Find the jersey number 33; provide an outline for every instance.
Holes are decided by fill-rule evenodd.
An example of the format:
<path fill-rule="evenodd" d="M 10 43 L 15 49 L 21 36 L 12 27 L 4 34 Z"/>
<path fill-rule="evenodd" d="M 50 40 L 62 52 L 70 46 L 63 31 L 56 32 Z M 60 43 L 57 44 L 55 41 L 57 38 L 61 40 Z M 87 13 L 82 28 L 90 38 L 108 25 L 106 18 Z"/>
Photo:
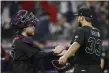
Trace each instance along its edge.
<path fill-rule="evenodd" d="M 102 41 L 100 39 L 96 39 L 93 37 L 89 37 L 88 41 L 88 45 L 85 49 L 86 53 L 98 55 L 96 56 L 100 56 L 100 52 L 102 44 Z"/>

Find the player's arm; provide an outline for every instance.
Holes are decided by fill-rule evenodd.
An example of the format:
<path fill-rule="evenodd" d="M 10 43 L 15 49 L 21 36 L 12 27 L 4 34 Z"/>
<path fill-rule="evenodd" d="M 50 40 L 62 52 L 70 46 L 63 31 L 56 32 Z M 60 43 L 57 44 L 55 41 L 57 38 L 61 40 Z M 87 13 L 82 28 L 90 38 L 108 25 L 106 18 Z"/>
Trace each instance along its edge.
<path fill-rule="evenodd" d="M 48 58 L 56 56 L 63 54 L 64 51 L 63 51 L 66 47 L 62 45 L 59 45 L 57 46 L 52 50 L 48 52 L 43 50 L 38 52 L 38 54 L 37 52 L 35 57 L 38 58 Z"/>
<path fill-rule="evenodd" d="M 32 57 L 35 59 L 39 59 L 43 58 L 52 57 L 54 53 L 53 51 L 46 52 L 46 51 L 36 48 L 38 47 L 34 48 L 36 47 L 32 48 L 34 47 L 30 47 L 26 46 L 28 47 L 25 46 L 23 51 L 29 58 Z M 24 43 L 23 45 L 25 45 Z"/>
<path fill-rule="evenodd" d="M 70 57 L 74 54 L 75 54 L 76 51 L 80 48 L 80 44 L 78 42 L 74 42 L 69 48 L 67 52 L 62 56 L 66 57 L 68 59 Z"/>
<path fill-rule="evenodd" d="M 84 42 L 84 30 L 81 28 L 80 28 L 75 32 L 75 36 L 73 41 L 72 42 L 72 43 L 69 48 L 67 52 L 61 57 L 60 56 L 59 63 L 62 64 L 66 63 L 67 59 L 71 57 L 71 56 L 77 52 L 77 51 L 81 46 Z"/>
<path fill-rule="evenodd" d="M 46 46 L 44 44 L 36 41 L 34 41 L 34 44 L 40 48 L 41 49 L 42 49 Z"/>
<path fill-rule="evenodd" d="M 52 50 L 48 52 L 44 51 L 39 51 L 36 56 L 36 57 L 41 58 L 45 58 L 50 57 L 64 55 L 62 54 L 67 51 L 65 50 L 66 48 L 66 47 L 62 45 L 59 45 L 57 46 Z"/>
<path fill-rule="evenodd" d="M 49 58 L 54 56 L 54 52 L 52 51 L 47 52 L 45 51 L 38 51 L 40 52 L 36 53 L 34 57 L 39 59 L 44 58 Z"/>
<path fill-rule="evenodd" d="M 77 31 L 75 32 L 75 36 L 73 42 L 70 46 L 68 50 L 64 55 L 67 59 L 68 58 L 72 56 L 72 54 L 75 54 L 77 50 L 78 50 L 83 43 L 84 41 L 84 32 L 82 28 L 81 28 L 77 29 Z"/>

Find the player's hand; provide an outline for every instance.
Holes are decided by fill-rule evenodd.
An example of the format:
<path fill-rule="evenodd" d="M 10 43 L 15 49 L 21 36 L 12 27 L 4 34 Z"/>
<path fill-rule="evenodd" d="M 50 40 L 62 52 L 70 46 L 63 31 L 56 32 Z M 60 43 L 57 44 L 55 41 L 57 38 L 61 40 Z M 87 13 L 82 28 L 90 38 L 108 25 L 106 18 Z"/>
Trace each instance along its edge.
<path fill-rule="evenodd" d="M 67 60 L 68 59 L 64 56 L 63 56 L 59 58 L 59 64 L 66 64 Z"/>
<path fill-rule="evenodd" d="M 67 50 L 63 50 L 61 53 L 57 54 L 57 56 L 63 56 Z"/>
<path fill-rule="evenodd" d="M 60 54 L 65 48 L 66 50 L 66 47 L 62 45 L 59 45 L 54 48 L 56 49 L 53 49 L 54 54 Z"/>

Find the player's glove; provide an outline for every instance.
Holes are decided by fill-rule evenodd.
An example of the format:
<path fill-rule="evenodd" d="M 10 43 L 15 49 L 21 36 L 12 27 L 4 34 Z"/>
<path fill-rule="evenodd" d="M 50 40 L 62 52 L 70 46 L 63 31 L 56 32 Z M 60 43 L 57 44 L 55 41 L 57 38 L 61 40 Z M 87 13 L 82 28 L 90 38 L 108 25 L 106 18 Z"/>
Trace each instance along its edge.
<path fill-rule="evenodd" d="M 64 72 L 70 69 L 71 68 L 71 64 L 68 62 L 64 65 L 59 64 L 58 60 L 52 60 L 51 62 L 52 64 L 58 72 Z"/>

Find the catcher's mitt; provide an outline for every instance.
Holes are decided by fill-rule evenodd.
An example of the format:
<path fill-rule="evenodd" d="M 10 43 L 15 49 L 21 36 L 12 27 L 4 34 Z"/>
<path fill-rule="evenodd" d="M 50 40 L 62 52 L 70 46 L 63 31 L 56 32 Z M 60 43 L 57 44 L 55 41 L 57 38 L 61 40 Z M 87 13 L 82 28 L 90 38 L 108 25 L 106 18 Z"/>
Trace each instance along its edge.
<path fill-rule="evenodd" d="M 63 65 L 59 64 L 58 60 L 52 60 L 51 62 L 52 64 L 59 73 L 63 73 L 71 68 L 71 64 L 67 62 L 65 65 Z"/>

